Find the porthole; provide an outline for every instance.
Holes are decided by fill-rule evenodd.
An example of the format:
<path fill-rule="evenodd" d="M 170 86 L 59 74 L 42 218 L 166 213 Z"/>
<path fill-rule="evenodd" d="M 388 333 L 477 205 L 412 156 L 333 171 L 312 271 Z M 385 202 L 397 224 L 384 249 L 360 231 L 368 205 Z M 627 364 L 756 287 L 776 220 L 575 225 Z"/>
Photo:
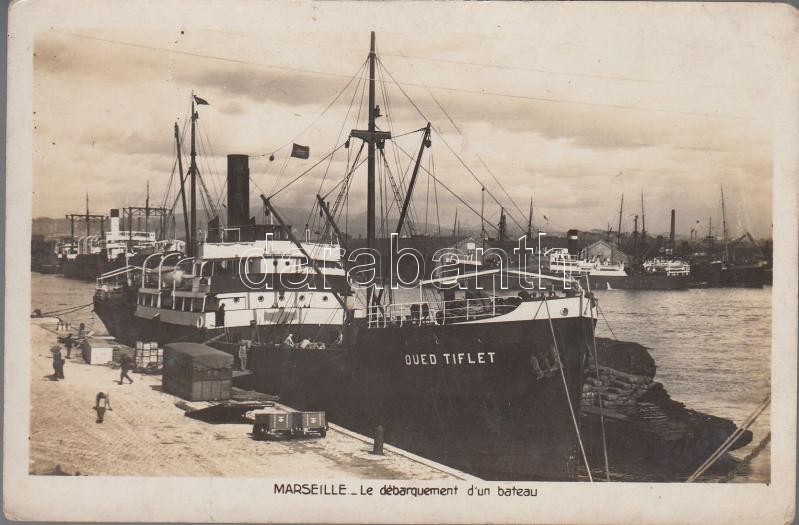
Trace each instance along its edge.
<path fill-rule="evenodd" d="M 259 302 L 263 302 L 264 300 L 264 296 L 258 296 L 258 300 Z"/>
<path fill-rule="evenodd" d="M 562 308 L 561 312 L 560 312 L 562 316 L 564 316 L 568 315 L 568 308 Z"/>
<path fill-rule="evenodd" d="M 274 266 L 277 266 L 278 265 L 278 261 L 276 260 L 274 260 L 273 263 Z"/>
<path fill-rule="evenodd" d="M 305 296 L 304 295 L 300 295 L 299 297 L 299 301 L 303 301 L 305 300 Z"/>
<path fill-rule="evenodd" d="M 285 266 L 289 266 L 290 265 L 290 261 L 285 261 Z"/>
<path fill-rule="evenodd" d="M 234 303 L 239 303 L 240 299 L 239 297 L 234 297 L 233 300 Z"/>
<path fill-rule="evenodd" d="M 326 301 L 324 302 L 328 301 L 329 297 L 327 296 L 323 296 L 323 301 Z"/>

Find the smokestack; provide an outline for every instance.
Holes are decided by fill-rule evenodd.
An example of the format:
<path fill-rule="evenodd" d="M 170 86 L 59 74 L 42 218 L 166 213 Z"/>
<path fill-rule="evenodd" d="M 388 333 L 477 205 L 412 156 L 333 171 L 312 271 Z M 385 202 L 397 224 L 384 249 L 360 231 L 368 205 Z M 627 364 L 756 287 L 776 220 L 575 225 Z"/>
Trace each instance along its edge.
<path fill-rule="evenodd" d="M 120 222 L 119 213 L 119 209 L 110 209 L 110 232 L 113 236 L 119 234 L 119 220 Z"/>
<path fill-rule="evenodd" d="M 235 154 L 227 155 L 227 202 L 228 214 L 227 227 L 236 227 L 248 225 L 249 220 L 249 158 L 247 155 Z"/>
<path fill-rule="evenodd" d="M 571 229 L 567 231 L 568 249 L 569 254 L 574 255 L 578 255 L 578 230 L 574 229 Z"/>
<path fill-rule="evenodd" d="M 671 212 L 670 238 L 670 242 L 669 247 L 672 252 L 675 246 L 675 229 L 676 217 L 676 213 L 674 209 L 672 209 Z"/>

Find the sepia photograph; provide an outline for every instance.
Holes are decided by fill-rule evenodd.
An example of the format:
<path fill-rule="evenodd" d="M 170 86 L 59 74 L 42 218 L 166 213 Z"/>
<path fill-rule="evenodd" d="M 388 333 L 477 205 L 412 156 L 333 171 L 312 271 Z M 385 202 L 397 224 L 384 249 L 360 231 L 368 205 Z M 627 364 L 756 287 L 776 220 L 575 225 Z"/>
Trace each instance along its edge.
<path fill-rule="evenodd" d="M 795 512 L 797 253 L 797 14 L 780 4 L 349 2 L 80 2 L 29 0 L 12 4 L 9 13 L 4 504 L 8 518 L 69 521 L 723 523 L 735 518 L 754 523 L 791 523 Z M 66 509 L 42 499 L 50 489 L 72 502 Z"/>

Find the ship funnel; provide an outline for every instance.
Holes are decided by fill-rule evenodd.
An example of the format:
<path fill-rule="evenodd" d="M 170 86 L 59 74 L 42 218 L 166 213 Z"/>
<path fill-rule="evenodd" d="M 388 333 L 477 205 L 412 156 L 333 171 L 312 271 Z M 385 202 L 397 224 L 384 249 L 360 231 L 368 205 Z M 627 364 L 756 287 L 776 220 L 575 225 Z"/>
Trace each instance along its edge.
<path fill-rule="evenodd" d="M 119 233 L 120 222 L 119 209 L 110 209 L 110 234 L 114 235 L 118 235 Z"/>
<path fill-rule="evenodd" d="M 669 249 L 673 251 L 675 246 L 675 231 L 676 217 L 676 213 L 674 209 L 672 209 L 671 212 L 670 235 Z"/>
<path fill-rule="evenodd" d="M 569 254 L 574 255 L 578 255 L 578 230 L 574 229 L 570 229 L 567 233 L 568 249 Z"/>
<path fill-rule="evenodd" d="M 235 154 L 227 155 L 227 206 L 228 210 L 227 227 L 230 228 L 247 225 L 249 221 L 249 158 L 247 155 Z"/>

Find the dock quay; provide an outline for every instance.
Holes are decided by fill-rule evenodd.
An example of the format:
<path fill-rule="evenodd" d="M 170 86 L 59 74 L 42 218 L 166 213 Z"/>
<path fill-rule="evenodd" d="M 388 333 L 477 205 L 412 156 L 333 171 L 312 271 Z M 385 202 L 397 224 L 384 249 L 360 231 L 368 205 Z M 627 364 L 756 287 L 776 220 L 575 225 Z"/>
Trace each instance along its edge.
<path fill-rule="evenodd" d="M 75 348 L 64 369 L 65 380 L 54 381 L 50 348 L 57 339 L 56 318 L 31 318 L 31 407 L 29 473 L 37 475 L 186 476 L 243 477 L 291 477 L 307 479 L 326 479 L 335 478 L 441 480 L 476 479 L 461 472 L 389 446 L 385 447 L 383 456 L 371 455 L 371 439 L 332 424 L 325 439 L 309 439 L 286 441 L 256 441 L 250 436 L 251 426 L 232 423 L 210 424 L 185 416 L 187 405 L 181 409 L 179 398 L 161 391 L 161 375 L 131 373 L 134 383 L 119 385 L 119 369 L 101 365 L 89 365 Z M 96 424 L 95 397 L 99 391 L 108 393 L 113 410 L 106 412 L 104 422 Z"/>

